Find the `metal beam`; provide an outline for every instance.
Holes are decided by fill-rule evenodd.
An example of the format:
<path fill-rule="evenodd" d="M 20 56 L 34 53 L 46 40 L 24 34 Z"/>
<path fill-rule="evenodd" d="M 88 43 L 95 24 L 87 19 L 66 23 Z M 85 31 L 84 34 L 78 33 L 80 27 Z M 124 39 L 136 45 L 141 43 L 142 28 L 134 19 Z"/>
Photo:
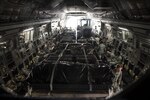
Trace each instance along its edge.
<path fill-rule="evenodd" d="M 133 21 L 125 20 L 120 20 L 106 19 L 102 18 L 101 21 L 104 23 L 114 24 L 119 25 L 127 26 L 140 28 L 145 29 L 150 29 L 150 24 L 142 22 Z"/>
<path fill-rule="evenodd" d="M 48 18 L 47 20 L 40 20 L 30 21 L 17 23 L 13 23 L 9 24 L 11 23 L 7 24 L 4 24 L 0 25 L 0 31 L 3 31 L 12 29 L 19 28 L 23 27 L 36 25 L 41 24 L 45 24 L 51 22 Z"/>

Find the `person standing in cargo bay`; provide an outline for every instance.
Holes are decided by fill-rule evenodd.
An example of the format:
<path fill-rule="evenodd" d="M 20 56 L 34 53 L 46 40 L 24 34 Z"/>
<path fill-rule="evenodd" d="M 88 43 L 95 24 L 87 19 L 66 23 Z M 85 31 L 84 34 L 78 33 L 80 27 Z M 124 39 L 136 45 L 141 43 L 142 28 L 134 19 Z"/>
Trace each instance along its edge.
<path fill-rule="evenodd" d="M 106 49 L 106 47 L 104 43 L 102 41 L 99 46 L 99 54 L 101 59 L 101 56 L 105 53 Z"/>
<path fill-rule="evenodd" d="M 120 86 L 122 78 L 122 67 L 123 69 L 122 65 L 118 64 L 117 63 L 116 68 L 114 68 L 112 72 L 114 76 L 113 80 L 112 81 L 112 87 L 111 88 L 114 93 L 120 90 Z"/>

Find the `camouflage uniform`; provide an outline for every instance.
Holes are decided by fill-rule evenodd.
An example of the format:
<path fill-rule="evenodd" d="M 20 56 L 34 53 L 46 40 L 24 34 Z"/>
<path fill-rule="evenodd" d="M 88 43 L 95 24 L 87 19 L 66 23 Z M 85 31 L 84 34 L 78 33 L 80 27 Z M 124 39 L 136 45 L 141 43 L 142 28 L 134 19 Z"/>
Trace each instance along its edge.
<path fill-rule="evenodd" d="M 117 66 L 113 71 L 114 77 L 112 81 L 112 85 L 111 89 L 115 92 L 119 91 L 120 89 L 120 85 L 122 78 L 122 70 L 121 72 L 122 67 L 119 66 L 121 65 L 117 65 Z"/>

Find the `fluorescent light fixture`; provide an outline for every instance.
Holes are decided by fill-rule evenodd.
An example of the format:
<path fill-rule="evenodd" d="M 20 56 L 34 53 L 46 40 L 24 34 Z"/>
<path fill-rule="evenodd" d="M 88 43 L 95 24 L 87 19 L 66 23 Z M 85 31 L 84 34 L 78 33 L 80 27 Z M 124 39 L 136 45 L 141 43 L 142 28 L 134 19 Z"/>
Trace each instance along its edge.
<path fill-rule="evenodd" d="M 110 24 L 105 24 L 105 26 L 110 27 Z"/>
<path fill-rule="evenodd" d="M 7 43 L 5 42 L 1 42 L 0 45 L 5 44 Z"/>
<path fill-rule="evenodd" d="M 83 12 L 79 12 L 75 11 L 77 12 L 70 12 L 66 13 L 66 16 L 87 16 L 87 13 Z"/>
<path fill-rule="evenodd" d="M 112 7 L 94 7 L 94 10 L 107 10 L 112 9 Z"/>
<path fill-rule="evenodd" d="M 22 32 L 33 30 L 33 28 L 27 28 L 29 29 L 26 29 Z"/>
<path fill-rule="evenodd" d="M 119 27 L 118 28 L 122 30 L 128 31 L 128 29 L 127 28 Z"/>

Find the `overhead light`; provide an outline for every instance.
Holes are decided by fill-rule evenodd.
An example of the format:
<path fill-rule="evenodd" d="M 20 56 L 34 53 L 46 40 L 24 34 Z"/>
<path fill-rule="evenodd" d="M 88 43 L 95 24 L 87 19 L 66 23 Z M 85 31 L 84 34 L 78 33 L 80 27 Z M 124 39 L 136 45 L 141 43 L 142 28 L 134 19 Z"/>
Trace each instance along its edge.
<path fill-rule="evenodd" d="M 122 30 L 128 31 L 128 29 L 127 28 L 119 27 L 118 28 Z"/>
<path fill-rule="evenodd" d="M 75 12 L 70 12 L 66 13 L 66 16 L 86 16 L 87 14 L 87 13 L 79 11 L 73 11 Z"/>
<path fill-rule="evenodd" d="M 0 42 L 0 45 L 5 44 L 7 43 L 5 42 Z"/>
<path fill-rule="evenodd" d="M 33 28 L 27 28 L 29 29 L 26 29 L 22 32 L 33 30 Z"/>
<path fill-rule="evenodd" d="M 94 7 L 94 10 L 107 10 L 112 9 L 112 7 Z"/>
<path fill-rule="evenodd" d="M 1 38 L 2 38 L 1 34 L 0 37 Z"/>
<path fill-rule="evenodd" d="M 105 24 L 105 26 L 110 27 L 110 24 Z"/>

